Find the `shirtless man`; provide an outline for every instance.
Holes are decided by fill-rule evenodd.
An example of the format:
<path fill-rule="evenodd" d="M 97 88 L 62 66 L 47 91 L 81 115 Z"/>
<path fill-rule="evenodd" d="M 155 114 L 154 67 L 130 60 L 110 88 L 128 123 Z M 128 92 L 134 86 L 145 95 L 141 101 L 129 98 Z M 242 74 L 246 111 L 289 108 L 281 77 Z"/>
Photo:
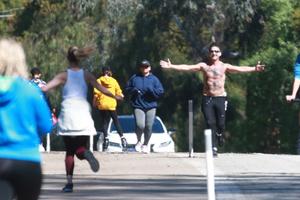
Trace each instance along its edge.
<path fill-rule="evenodd" d="M 225 129 L 225 115 L 227 104 L 227 97 L 225 89 L 225 85 L 226 73 L 234 73 L 259 72 L 263 71 L 265 66 L 260 64 L 260 61 L 258 61 L 257 65 L 253 67 L 247 66 L 234 66 L 227 63 L 223 63 L 220 59 L 222 54 L 220 49 L 217 45 L 213 44 L 209 47 L 209 53 L 208 62 L 201 62 L 197 64 L 192 65 L 188 65 L 184 64 L 176 65 L 172 64 L 169 59 L 167 61 L 161 60 L 160 64 L 162 68 L 179 70 L 184 71 L 197 71 L 202 72 L 204 80 L 204 84 L 202 100 L 202 110 L 206 123 L 207 128 L 212 130 L 212 136 L 213 150 L 214 156 L 217 156 L 217 149 L 216 140 L 218 145 L 222 146 L 224 142 L 224 138 L 223 136 Z"/>

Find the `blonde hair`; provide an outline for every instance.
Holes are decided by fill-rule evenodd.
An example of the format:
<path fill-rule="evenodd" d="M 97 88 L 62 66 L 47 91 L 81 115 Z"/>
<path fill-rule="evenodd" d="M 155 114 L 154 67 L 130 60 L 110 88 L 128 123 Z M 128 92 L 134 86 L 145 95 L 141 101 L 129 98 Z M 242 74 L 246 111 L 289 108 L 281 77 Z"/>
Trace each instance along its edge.
<path fill-rule="evenodd" d="M 9 39 L 4 38 L 0 39 L 0 75 L 3 76 L 20 76 L 24 78 L 28 78 L 27 66 L 26 62 L 26 58 L 24 50 L 21 44 L 12 39 Z"/>

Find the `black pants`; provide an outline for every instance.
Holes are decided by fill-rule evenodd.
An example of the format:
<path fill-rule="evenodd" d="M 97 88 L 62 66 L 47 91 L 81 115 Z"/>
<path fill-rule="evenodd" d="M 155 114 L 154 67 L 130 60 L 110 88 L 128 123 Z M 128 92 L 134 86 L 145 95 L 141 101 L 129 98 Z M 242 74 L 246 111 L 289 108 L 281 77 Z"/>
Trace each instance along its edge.
<path fill-rule="evenodd" d="M 18 200 L 37 200 L 39 196 L 41 190 L 42 178 L 41 167 L 40 163 L 35 162 L 25 161 L 6 159 L 0 159 L 0 200 L 6 200 L 6 198 L 10 199 L 10 193 L 13 192 L 15 196 L 16 196 Z"/>
<path fill-rule="evenodd" d="M 123 135 L 123 131 L 120 123 L 118 119 L 117 112 L 114 110 L 99 110 L 101 119 L 102 121 L 102 128 L 101 128 L 104 134 L 104 137 L 107 137 L 108 135 L 108 127 L 110 119 L 112 118 L 114 124 L 118 133 L 120 136 L 121 138 Z"/>
<path fill-rule="evenodd" d="M 227 98 L 222 96 L 223 97 L 215 97 L 203 96 L 202 99 L 202 110 L 205 120 L 206 124 L 206 128 L 212 130 L 212 143 L 213 147 L 216 147 L 216 135 L 219 134 L 223 134 L 225 130 L 225 118 L 227 106 Z"/>

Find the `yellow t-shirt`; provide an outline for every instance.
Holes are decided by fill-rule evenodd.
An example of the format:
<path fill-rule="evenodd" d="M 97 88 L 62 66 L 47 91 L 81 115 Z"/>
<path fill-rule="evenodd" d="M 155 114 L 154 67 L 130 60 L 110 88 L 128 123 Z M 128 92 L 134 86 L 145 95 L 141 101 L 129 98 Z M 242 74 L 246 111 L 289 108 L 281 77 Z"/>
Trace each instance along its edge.
<path fill-rule="evenodd" d="M 95 88 L 94 89 L 94 96 L 96 103 L 97 108 L 100 110 L 116 110 L 117 102 L 115 99 L 104 94 Z M 100 84 L 108 89 L 112 94 L 121 96 L 122 94 L 123 96 L 122 91 L 117 81 L 117 80 L 112 77 L 108 76 L 102 76 L 97 79 L 97 80 Z"/>

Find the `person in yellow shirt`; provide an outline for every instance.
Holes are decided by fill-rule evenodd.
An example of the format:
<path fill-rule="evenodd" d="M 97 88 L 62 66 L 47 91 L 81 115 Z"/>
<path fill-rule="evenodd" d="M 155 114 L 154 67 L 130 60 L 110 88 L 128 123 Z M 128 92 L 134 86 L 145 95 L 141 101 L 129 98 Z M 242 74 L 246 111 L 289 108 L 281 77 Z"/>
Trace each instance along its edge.
<path fill-rule="evenodd" d="M 95 88 L 94 87 L 94 91 L 93 106 L 97 108 L 98 109 L 100 114 L 102 127 L 101 128 L 104 135 L 103 151 L 106 151 L 108 147 L 109 142 L 108 133 L 108 127 L 110 119 L 112 118 L 114 124 L 117 130 L 117 131 L 121 138 L 121 142 L 123 150 L 125 150 L 127 146 L 127 142 L 124 136 L 123 135 L 123 131 L 120 122 L 119 122 L 117 113 L 116 109 L 117 105 L 117 101 L 114 99 L 105 95 Z M 117 80 L 112 77 L 112 72 L 110 68 L 111 67 L 103 67 L 102 70 L 102 74 L 97 80 L 100 84 L 108 89 L 112 94 L 117 95 L 124 97 L 124 96 Z"/>

